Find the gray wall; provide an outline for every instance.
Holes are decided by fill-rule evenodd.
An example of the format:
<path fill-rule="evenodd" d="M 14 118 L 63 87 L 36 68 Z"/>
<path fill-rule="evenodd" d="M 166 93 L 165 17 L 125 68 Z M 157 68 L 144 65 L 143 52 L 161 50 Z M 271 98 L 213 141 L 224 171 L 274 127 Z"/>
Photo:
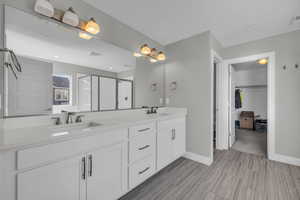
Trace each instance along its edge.
<path fill-rule="evenodd" d="M 148 60 L 144 59 L 137 59 L 136 67 L 134 77 L 134 84 L 135 92 L 134 97 L 135 95 L 134 103 L 135 107 L 148 106 L 163 106 L 163 101 L 161 104 L 160 99 L 164 99 L 164 64 L 158 63 L 150 63 Z M 157 89 L 154 91 L 150 88 L 153 83 L 157 83 Z"/>
<path fill-rule="evenodd" d="M 300 64 L 300 31 L 296 31 L 290 33 L 272 37 L 223 49 L 221 53 L 224 59 L 227 59 L 252 55 L 266 52 L 275 51 L 276 55 L 275 86 L 275 109 L 276 114 L 275 123 L 275 152 L 283 155 L 300 158 L 300 136 L 299 132 L 300 128 L 300 87 L 300 68 L 297 69 L 294 67 L 296 63 Z M 287 70 L 283 70 L 283 65 L 287 65 Z"/>
<path fill-rule="evenodd" d="M 187 124 L 187 151 L 204 156 L 210 157 L 211 153 L 211 113 L 211 105 L 213 102 L 211 98 L 211 57 L 210 53 L 211 47 L 211 36 L 209 32 L 204 33 L 166 46 L 166 51 L 168 54 L 168 59 L 166 65 L 166 97 L 170 99 L 169 106 L 180 107 L 185 107 L 188 109 Z M 178 89 L 174 91 L 170 90 L 169 86 L 172 81 L 176 81 L 178 85 Z"/>

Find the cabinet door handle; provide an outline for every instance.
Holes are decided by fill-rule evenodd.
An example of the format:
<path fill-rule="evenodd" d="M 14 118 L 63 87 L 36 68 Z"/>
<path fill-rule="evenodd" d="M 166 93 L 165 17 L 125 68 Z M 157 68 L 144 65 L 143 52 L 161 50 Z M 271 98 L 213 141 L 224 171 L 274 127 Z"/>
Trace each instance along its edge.
<path fill-rule="evenodd" d="M 82 178 L 84 181 L 86 178 L 86 157 L 83 157 L 81 163 Z"/>
<path fill-rule="evenodd" d="M 88 174 L 91 178 L 93 171 L 93 162 L 92 155 L 89 155 L 88 157 L 89 163 L 89 167 Z"/>
<path fill-rule="evenodd" d="M 174 130 L 174 137 L 173 137 L 175 141 L 176 137 L 176 129 L 172 129 Z"/>
<path fill-rule="evenodd" d="M 145 146 L 138 149 L 138 150 L 142 150 L 146 149 L 150 147 L 150 145 L 145 145 Z"/>
<path fill-rule="evenodd" d="M 140 175 L 144 173 L 150 169 L 150 167 L 147 167 L 147 168 L 139 172 L 139 176 Z"/>
<path fill-rule="evenodd" d="M 144 132 L 150 130 L 150 128 L 144 128 L 146 129 L 141 129 L 137 131 L 139 132 Z"/>
<path fill-rule="evenodd" d="M 172 135 L 171 139 L 174 140 L 175 138 L 175 131 L 176 130 L 172 129 Z"/>

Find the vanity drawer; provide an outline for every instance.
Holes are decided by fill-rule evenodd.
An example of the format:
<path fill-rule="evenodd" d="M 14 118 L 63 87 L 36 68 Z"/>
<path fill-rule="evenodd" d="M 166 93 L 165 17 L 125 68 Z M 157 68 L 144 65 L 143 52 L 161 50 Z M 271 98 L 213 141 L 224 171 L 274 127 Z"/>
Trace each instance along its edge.
<path fill-rule="evenodd" d="M 156 133 L 152 132 L 151 133 L 140 135 L 131 139 L 129 143 L 129 155 L 130 163 L 132 163 L 147 156 L 151 155 L 155 155 L 155 142 L 156 144 L 155 134 Z"/>
<path fill-rule="evenodd" d="M 138 136 L 143 134 L 147 134 L 150 133 L 155 132 L 156 127 L 154 121 L 153 123 L 149 123 L 136 126 L 132 127 L 129 128 L 129 137 L 133 137 Z"/>
<path fill-rule="evenodd" d="M 100 147 L 123 142 L 126 141 L 128 132 L 126 129 L 122 129 L 118 130 L 108 131 L 102 133 L 96 134 L 92 136 L 86 136 L 81 138 L 73 139 L 66 141 L 50 144 L 21 150 L 17 152 L 17 170 L 24 169 L 34 167 L 41 165 L 46 164 L 68 158 L 68 157 L 76 155 L 85 153 L 92 150 Z"/>
<path fill-rule="evenodd" d="M 149 156 L 151 157 L 148 157 L 131 166 L 129 172 L 129 183 L 130 189 L 134 188 L 135 187 L 147 179 L 154 174 L 155 171 L 154 156 Z"/>

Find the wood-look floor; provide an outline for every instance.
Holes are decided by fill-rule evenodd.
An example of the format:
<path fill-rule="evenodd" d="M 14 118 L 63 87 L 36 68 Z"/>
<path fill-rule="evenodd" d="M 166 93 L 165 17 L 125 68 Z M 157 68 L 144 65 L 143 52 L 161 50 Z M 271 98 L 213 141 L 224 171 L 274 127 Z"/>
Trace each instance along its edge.
<path fill-rule="evenodd" d="M 120 199 L 123 200 L 300 200 L 300 167 L 293 166 L 267 160 L 263 156 L 253 155 L 232 150 L 230 151 L 216 151 L 215 156 L 214 163 L 209 167 L 184 158 L 179 159 L 150 179 Z"/>

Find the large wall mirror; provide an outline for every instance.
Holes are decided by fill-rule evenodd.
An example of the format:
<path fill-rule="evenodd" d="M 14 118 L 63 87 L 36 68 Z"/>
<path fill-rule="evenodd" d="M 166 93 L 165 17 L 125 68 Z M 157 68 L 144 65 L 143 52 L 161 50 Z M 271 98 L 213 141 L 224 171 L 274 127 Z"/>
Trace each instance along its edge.
<path fill-rule="evenodd" d="M 137 108 L 153 106 L 163 106 L 163 84 L 164 64 L 151 64 L 146 61 L 138 60 L 133 56 L 132 52 L 97 38 L 86 40 L 79 37 L 78 32 L 54 21 L 10 7 L 5 6 L 5 46 L 15 53 L 22 68 L 22 72 L 18 72 L 12 69 L 7 65 L 3 78 L 5 83 L 4 92 L 3 113 L 4 117 L 56 114 L 62 111 L 85 112 Z M 6 56 L 5 63 L 11 62 L 10 56 Z"/>

